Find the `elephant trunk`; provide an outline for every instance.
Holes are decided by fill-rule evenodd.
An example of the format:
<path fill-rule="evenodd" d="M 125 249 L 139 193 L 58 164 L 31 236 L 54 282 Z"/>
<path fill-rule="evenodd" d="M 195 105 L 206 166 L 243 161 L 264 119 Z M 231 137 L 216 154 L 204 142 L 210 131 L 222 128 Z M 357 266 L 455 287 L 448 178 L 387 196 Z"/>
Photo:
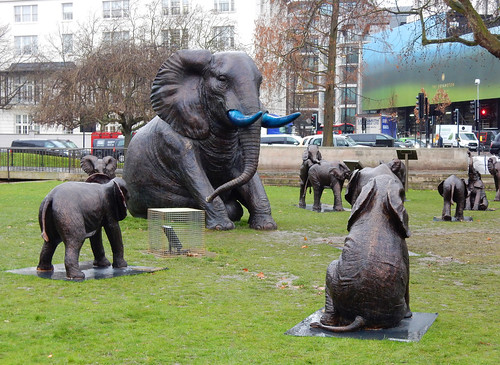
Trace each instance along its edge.
<path fill-rule="evenodd" d="M 210 195 L 206 198 L 206 202 L 210 202 L 222 193 L 247 183 L 256 174 L 260 151 L 260 130 L 261 126 L 260 123 L 253 123 L 244 128 L 240 128 L 239 138 L 241 150 L 243 151 L 243 155 L 244 165 L 242 173 L 237 177 L 227 182 L 220 186 Z"/>

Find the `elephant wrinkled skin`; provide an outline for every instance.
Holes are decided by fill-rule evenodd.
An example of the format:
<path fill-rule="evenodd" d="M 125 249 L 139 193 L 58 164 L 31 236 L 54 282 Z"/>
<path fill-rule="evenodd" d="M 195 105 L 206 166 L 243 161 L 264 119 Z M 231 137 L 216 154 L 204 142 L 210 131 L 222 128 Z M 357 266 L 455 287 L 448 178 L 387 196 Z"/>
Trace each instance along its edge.
<path fill-rule="evenodd" d="M 395 176 L 379 175 L 369 180 L 355 201 L 348 223 L 349 234 L 346 238 L 344 247 L 340 258 L 329 265 L 326 276 L 326 299 L 325 312 L 320 321 L 311 324 L 311 326 L 334 332 L 354 331 L 363 328 L 388 328 L 396 326 L 403 318 L 412 316 L 409 305 L 409 257 L 405 238 L 409 237 L 408 216 L 403 204 L 405 196 L 403 185 Z"/>
<path fill-rule="evenodd" d="M 213 54 L 205 50 L 181 50 L 174 54 L 162 65 L 153 84 L 151 97 L 153 108 L 158 115 L 134 136 L 128 148 L 124 169 L 124 177 L 130 192 L 129 211 L 136 217 L 146 217 L 148 207 L 186 207 L 205 210 L 206 214 L 206 227 L 210 229 L 226 230 L 235 228 L 233 221 L 239 220 L 243 214 L 242 204 L 249 210 L 249 227 L 256 229 L 276 229 L 277 225 L 271 215 L 270 204 L 259 176 L 256 172 L 259 158 L 261 126 L 272 127 L 288 124 L 301 114 L 296 113 L 285 117 L 278 117 L 268 114 L 263 108 L 259 99 L 259 90 L 262 77 L 252 59 L 243 52 L 226 52 Z"/>
<path fill-rule="evenodd" d="M 451 204 L 456 203 L 455 219 L 458 221 L 463 221 L 464 219 L 463 213 L 465 206 L 466 201 L 468 194 L 467 187 L 464 179 L 461 179 L 454 175 L 451 175 L 445 180 L 441 182 L 438 186 L 438 190 L 439 194 L 443 197 L 444 203 L 442 213 L 442 220 L 447 221 L 451 221 Z"/>
<path fill-rule="evenodd" d="M 119 221 L 125 219 L 127 212 L 126 202 L 128 195 L 125 181 L 120 178 L 116 178 L 105 184 L 80 182 L 67 182 L 57 186 L 49 192 L 40 205 L 39 214 L 39 222 L 44 242 L 40 255 L 39 263 L 37 267 L 38 271 L 53 271 L 52 258 L 58 244 L 62 241 L 65 245 L 65 260 L 66 276 L 71 279 L 83 279 L 85 275 L 79 268 L 78 261 L 81 248 L 86 238 L 90 238 L 103 226 L 108 237 L 113 253 L 113 267 L 119 268 L 126 267 L 127 263 L 124 259 L 124 251 Z M 96 262 L 101 263 L 107 260 L 102 252 L 94 252 Z"/>

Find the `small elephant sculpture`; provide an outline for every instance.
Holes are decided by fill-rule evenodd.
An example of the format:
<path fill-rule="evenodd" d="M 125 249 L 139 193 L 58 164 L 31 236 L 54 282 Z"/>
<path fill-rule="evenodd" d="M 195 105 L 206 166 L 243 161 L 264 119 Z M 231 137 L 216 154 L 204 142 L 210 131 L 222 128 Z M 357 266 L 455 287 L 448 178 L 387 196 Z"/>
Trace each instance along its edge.
<path fill-rule="evenodd" d="M 88 174 L 89 178 L 86 182 L 107 182 L 112 179 L 116 177 L 117 161 L 114 157 L 110 156 L 106 156 L 101 159 L 93 155 L 86 155 L 81 158 L 81 166 L 82 170 Z M 93 174 L 95 177 L 90 178 Z M 99 175 L 94 175 L 96 174 L 101 174 Z"/>
<path fill-rule="evenodd" d="M 487 210 L 489 203 L 486 196 L 484 183 L 481 178 L 481 174 L 474 168 L 472 155 L 469 150 L 468 154 L 469 158 L 468 175 L 468 180 L 467 185 L 468 195 L 465 206 L 465 210 Z"/>
<path fill-rule="evenodd" d="M 324 188 L 328 187 L 332 189 L 334 196 L 334 211 L 343 211 L 341 193 L 343 186 L 345 180 L 351 176 L 351 171 L 342 161 L 330 161 L 320 160 L 317 162 L 312 164 L 307 173 L 307 180 L 304 185 L 304 189 L 302 189 L 302 181 L 301 184 L 301 194 L 299 202 L 299 207 L 305 207 L 305 192 L 308 186 L 312 186 L 314 193 L 313 211 L 321 212 L 321 198 Z M 302 177 L 302 170 L 301 172 L 301 179 Z"/>
<path fill-rule="evenodd" d="M 49 192 L 40 205 L 39 214 L 39 222 L 44 242 L 41 252 L 37 271 L 53 271 L 52 259 L 58 244 L 62 241 L 65 245 L 65 260 L 66 276 L 71 279 L 82 279 L 86 276 L 79 268 L 78 261 L 81 248 L 86 238 L 92 237 L 103 226 L 108 237 L 113 253 L 113 267 L 118 268 L 126 267 L 127 263 L 124 258 L 123 242 L 120 227 L 118 222 L 126 218 L 127 212 L 126 200 L 129 199 L 125 181 L 120 178 L 116 178 L 105 184 L 77 182 L 67 182 L 57 186 Z M 104 255 L 104 249 L 101 253 L 94 251 L 95 259 L 94 264 L 98 266 L 108 266 L 109 262 Z"/>
<path fill-rule="evenodd" d="M 309 170 L 313 165 L 318 163 L 322 160 L 322 156 L 319 150 L 318 145 L 314 145 L 310 144 L 303 152 L 302 157 L 302 164 L 299 172 L 300 180 L 300 187 L 299 208 L 305 208 L 306 206 L 305 200 L 306 186 L 311 187 L 308 181 L 309 173 L 308 175 Z"/>
<path fill-rule="evenodd" d="M 494 200 L 495 201 L 500 201 L 500 161 L 494 156 L 495 157 L 490 157 L 488 160 L 488 170 L 493 177 L 494 179 L 496 194 Z"/>
<path fill-rule="evenodd" d="M 402 183 L 393 175 L 379 175 L 370 179 L 362 189 L 353 206 L 347 228 L 349 232 L 340 258 L 329 265 L 326 276 L 326 300 L 325 311 L 319 322 L 311 323 L 311 327 L 321 328 L 333 332 L 342 332 L 353 331 L 365 328 L 373 329 L 395 327 L 403 318 L 412 316 L 409 305 L 409 255 L 405 239 L 410 236 L 408 225 L 408 215 L 404 207 L 405 192 Z"/>
<path fill-rule="evenodd" d="M 381 175 L 387 175 L 398 178 L 404 187 L 405 183 L 406 167 L 402 161 L 398 159 L 394 159 L 387 163 L 382 163 L 375 168 L 367 167 L 359 170 L 355 170 L 352 174 L 346 190 L 345 199 L 353 206 L 363 187 L 366 185 L 371 178 Z"/>
<path fill-rule="evenodd" d="M 152 105 L 158 116 L 141 128 L 130 142 L 124 167 L 124 176 L 130 192 L 129 210 L 132 215 L 145 218 L 149 207 L 189 207 L 205 210 L 207 229 L 226 230 L 232 229 L 243 214 L 243 206 L 249 210 L 249 227 L 256 229 L 269 230 L 276 229 L 277 225 L 271 215 L 270 204 L 260 178 L 256 172 L 259 158 L 261 126 L 274 128 L 287 124 L 299 117 L 300 113 L 280 117 L 267 113 L 259 99 L 259 92 L 262 76 L 251 58 L 243 52 L 223 52 L 213 54 L 206 50 L 180 50 L 172 55 L 161 67 L 153 83 L 151 97 Z"/>
<path fill-rule="evenodd" d="M 456 202 L 455 219 L 458 221 L 463 221 L 464 219 L 463 211 L 464 211 L 466 201 L 468 194 L 467 186 L 464 180 L 465 179 L 461 179 L 454 175 L 451 175 L 445 180 L 441 182 L 438 186 L 438 190 L 439 194 L 443 197 L 444 201 L 442 213 L 442 221 L 451 221 L 451 205 Z"/>

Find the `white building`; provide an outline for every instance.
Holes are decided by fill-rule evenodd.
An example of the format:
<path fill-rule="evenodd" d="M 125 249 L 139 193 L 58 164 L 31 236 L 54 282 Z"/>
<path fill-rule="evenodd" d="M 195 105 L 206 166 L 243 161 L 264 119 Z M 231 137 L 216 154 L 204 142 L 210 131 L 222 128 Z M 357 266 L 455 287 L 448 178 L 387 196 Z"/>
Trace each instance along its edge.
<path fill-rule="evenodd" d="M 65 131 L 61 128 L 46 128 L 35 125 L 32 121 L 30 110 L 39 98 L 40 86 L 29 76 L 43 68 L 60 67 L 65 63 L 74 61 L 76 53 L 83 41 L 91 39 L 96 44 L 102 40 L 127 39 L 138 36 L 153 39 L 158 43 L 179 48 L 206 48 L 241 49 L 252 55 L 254 23 L 261 10 L 261 1 L 256 0 L 65 0 L 0 0 L 0 51 L 2 55 L 0 62 L 0 108 L 0 135 L 11 135 L 61 133 L 76 134 L 79 130 Z M 14 98 L 10 100 L 10 95 L 14 90 L 18 90 Z M 190 26 L 180 27 L 186 22 L 192 22 Z"/>

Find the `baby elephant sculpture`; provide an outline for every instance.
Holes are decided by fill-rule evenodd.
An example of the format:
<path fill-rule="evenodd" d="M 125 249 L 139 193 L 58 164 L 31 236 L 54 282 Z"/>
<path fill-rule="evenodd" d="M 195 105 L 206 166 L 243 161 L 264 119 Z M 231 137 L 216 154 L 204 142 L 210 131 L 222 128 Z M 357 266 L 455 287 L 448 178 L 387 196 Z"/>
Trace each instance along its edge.
<path fill-rule="evenodd" d="M 496 158 L 498 157 L 490 157 L 488 160 L 488 170 L 493 177 L 494 179 L 496 194 L 494 200 L 495 201 L 500 201 L 500 161 Z"/>
<path fill-rule="evenodd" d="M 373 178 L 364 186 L 353 207 L 347 228 L 350 232 L 346 238 L 344 248 L 340 258 L 329 265 L 326 276 L 326 299 L 325 312 L 320 321 L 311 324 L 311 326 L 334 332 L 354 331 L 364 328 L 388 328 L 396 326 L 402 319 L 412 315 L 409 306 L 409 257 L 405 238 L 409 237 L 408 216 L 403 204 L 405 196 L 404 188 L 399 179 L 389 175 L 381 175 Z"/>
<path fill-rule="evenodd" d="M 302 163 L 299 174 L 300 178 L 300 185 L 299 208 L 305 208 L 306 206 L 305 199 L 306 187 L 311 185 L 308 180 L 309 174 L 309 170 L 314 164 L 318 164 L 321 160 L 322 156 L 317 145 L 310 145 L 303 151 L 302 158 Z"/>
<path fill-rule="evenodd" d="M 442 220 L 447 221 L 451 221 L 451 205 L 456 202 L 455 219 L 458 221 L 463 221 L 464 219 L 463 213 L 465 206 L 466 201 L 468 194 L 467 187 L 464 179 L 461 179 L 454 175 L 451 175 L 445 180 L 441 182 L 438 186 L 438 190 L 439 194 L 443 197 L 444 201 L 443 209 L 442 214 Z"/>
<path fill-rule="evenodd" d="M 124 219 L 127 214 L 126 202 L 128 195 L 125 183 L 121 178 L 116 178 L 105 184 L 77 182 L 67 182 L 57 186 L 45 197 L 40 206 L 39 213 L 39 222 L 44 242 L 40 255 L 40 259 L 37 269 L 41 271 L 53 271 L 52 258 L 58 244 L 62 241 L 65 245 L 65 261 L 66 276 L 71 279 L 82 279 L 86 276 L 79 268 L 78 261 L 81 248 L 86 238 L 92 237 L 103 226 L 110 242 L 113 254 L 113 267 L 117 268 L 126 267 L 127 263 L 124 259 L 124 251 L 120 227 L 118 222 Z M 95 263 L 101 263 L 107 261 L 102 250 L 102 256 L 95 256 Z"/>
<path fill-rule="evenodd" d="M 468 196 L 466 200 L 465 209 L 468 210 L 487 210 L 489 203 L 486 196 L 484 183 L 481 178 L 481 174 L 474 168 L 472 155 L 469 150 L 468 154 L 469 158 L 468 177 L 467 187 L 468 191 Z"/>

